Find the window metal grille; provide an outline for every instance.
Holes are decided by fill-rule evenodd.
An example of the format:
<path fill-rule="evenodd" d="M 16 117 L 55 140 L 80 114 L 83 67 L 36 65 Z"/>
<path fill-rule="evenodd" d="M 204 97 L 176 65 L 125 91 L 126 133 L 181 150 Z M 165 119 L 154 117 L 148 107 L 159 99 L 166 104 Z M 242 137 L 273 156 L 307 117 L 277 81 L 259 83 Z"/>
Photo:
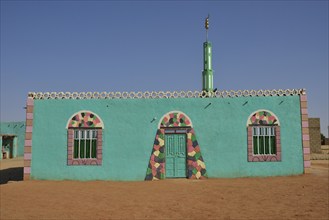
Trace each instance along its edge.
<path fill-rule="evenodd" d="M 74 130 L 74 141 L 73 158 L 75 159 L 79 159 L 96 158 L 97 156 L 97 130 L 93 129 L 78 129 Z"/>
<path fill-rule="evenodd" d="M 256 126 L 252 128 L 253 142 L 253 154 L 256 155 L 274 155 L 277 153 L 276 150 L 276 136 L 275 127 L 271 126 L 264 127 L 262 126 Z"/>

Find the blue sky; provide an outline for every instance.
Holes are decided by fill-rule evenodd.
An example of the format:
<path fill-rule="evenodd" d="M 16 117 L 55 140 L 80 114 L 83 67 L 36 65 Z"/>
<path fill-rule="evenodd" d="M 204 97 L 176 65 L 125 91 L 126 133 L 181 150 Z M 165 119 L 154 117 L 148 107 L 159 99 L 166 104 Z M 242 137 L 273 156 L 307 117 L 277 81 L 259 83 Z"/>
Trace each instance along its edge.
<path fill-rule="evenodd" d="M 28 92 L 77 91 L 150 91 L 201 90 L 202 54 L 202 45 L 205 40 L 204 19 L 210 12 L 210 23 L 209 38 L 213 46 L 214 86 L 220 90 L 259 89 L 289 89 L 306 88 L 308 96 L 309 117 L 321 117 L 322 133 L 328 136 L 328 1 L 104 1 L 7 1 L 1 0 L 1 121 L 18 121 L 25 120 L 25 103 Z"/>

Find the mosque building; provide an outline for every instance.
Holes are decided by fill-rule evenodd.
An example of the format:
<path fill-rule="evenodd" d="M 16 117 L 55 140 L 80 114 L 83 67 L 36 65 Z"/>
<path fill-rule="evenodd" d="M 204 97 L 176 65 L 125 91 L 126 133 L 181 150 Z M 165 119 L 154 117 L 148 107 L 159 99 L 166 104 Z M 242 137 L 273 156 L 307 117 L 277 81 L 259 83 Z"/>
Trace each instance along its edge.
<path fill-rule="evenodd" d="M 116 180 L 125 181 L 158 180 L 170 178 L 205 179 L 210 178 L 258 177 L 272 176 L 295 175 L 310 172 L 310 155 L 307 98 L 305 89 L 252 90 L 222 91 L 213 88 L 212 46 L 207 37 L 203 45 L 202 91 L 118 92 L 30 92 L 27 97 L 25 142 L 24 151 L 24 179 L 63 180 Z M 205 27 L 208 35 L 209 17 L 205 20 Z"/>

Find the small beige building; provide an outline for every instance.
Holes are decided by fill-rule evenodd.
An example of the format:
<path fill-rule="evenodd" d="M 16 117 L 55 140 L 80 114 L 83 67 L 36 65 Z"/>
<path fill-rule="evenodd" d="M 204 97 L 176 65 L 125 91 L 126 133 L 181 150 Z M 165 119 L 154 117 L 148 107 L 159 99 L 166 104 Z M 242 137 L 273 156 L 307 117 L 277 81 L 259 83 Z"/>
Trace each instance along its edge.
<path fill-rule="evenodd" d="M 311 153 L 321 153 L 321 141 L 320 124 L 320 118 L 309 118 L 309 131 L 310 143 Z"/>

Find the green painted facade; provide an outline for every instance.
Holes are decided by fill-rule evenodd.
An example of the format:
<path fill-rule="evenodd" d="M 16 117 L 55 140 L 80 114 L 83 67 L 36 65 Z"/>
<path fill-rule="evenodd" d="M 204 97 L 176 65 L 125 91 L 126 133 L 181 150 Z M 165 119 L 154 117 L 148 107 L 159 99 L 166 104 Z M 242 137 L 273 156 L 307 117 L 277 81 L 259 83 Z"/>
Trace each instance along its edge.
<path fill-rule="evenodd" d="M 25 122 L 1 122 L 0 125 L 0 143 L 2 148 L 7 149 L 9 148 L 9 143 L 4 139 L 9 136 L 9 137 L 13 138 L 12 149 L 10 153 L 10 157 L 15 157 L 24 156 L 24 151 L 25 131 Z M 3 159 L 3 155 L 1 151 L 0 159 Z"/>
<path fill-rule="evenodd" d="M 190 118 L 198 141 L 207 170 L 208 178 L 262 176 L 295 175 L 304 173 L 301 126 L 300 99 L 298 95 L 292 96 L 248 97 L 222 98 L 173 98 L 151 99 L 60 99 L 34 100 L 32 147 L 31 178 L 36 179 L 62 180 L 66 179 L 81 180 L 121 180 L 125 181 L 144 180 L 150 159 L 154 140 L 161 118 L 170 111 L 181 111 Z M 98 115 L 104 123 L 104 128 L 102 134 L 102 164 L 98 166 L 67 166 L 67 158 L 68 140 L 67 125 L 73 114 L 83 110 L 90 111 Z M 248 162 L 247 141 L 247 121 L 251 114 L 259 109 L 265 109 L 274 113 L 280 122 L 281 132 L 281 146 L 282 158 L 280 162 Z"/>

